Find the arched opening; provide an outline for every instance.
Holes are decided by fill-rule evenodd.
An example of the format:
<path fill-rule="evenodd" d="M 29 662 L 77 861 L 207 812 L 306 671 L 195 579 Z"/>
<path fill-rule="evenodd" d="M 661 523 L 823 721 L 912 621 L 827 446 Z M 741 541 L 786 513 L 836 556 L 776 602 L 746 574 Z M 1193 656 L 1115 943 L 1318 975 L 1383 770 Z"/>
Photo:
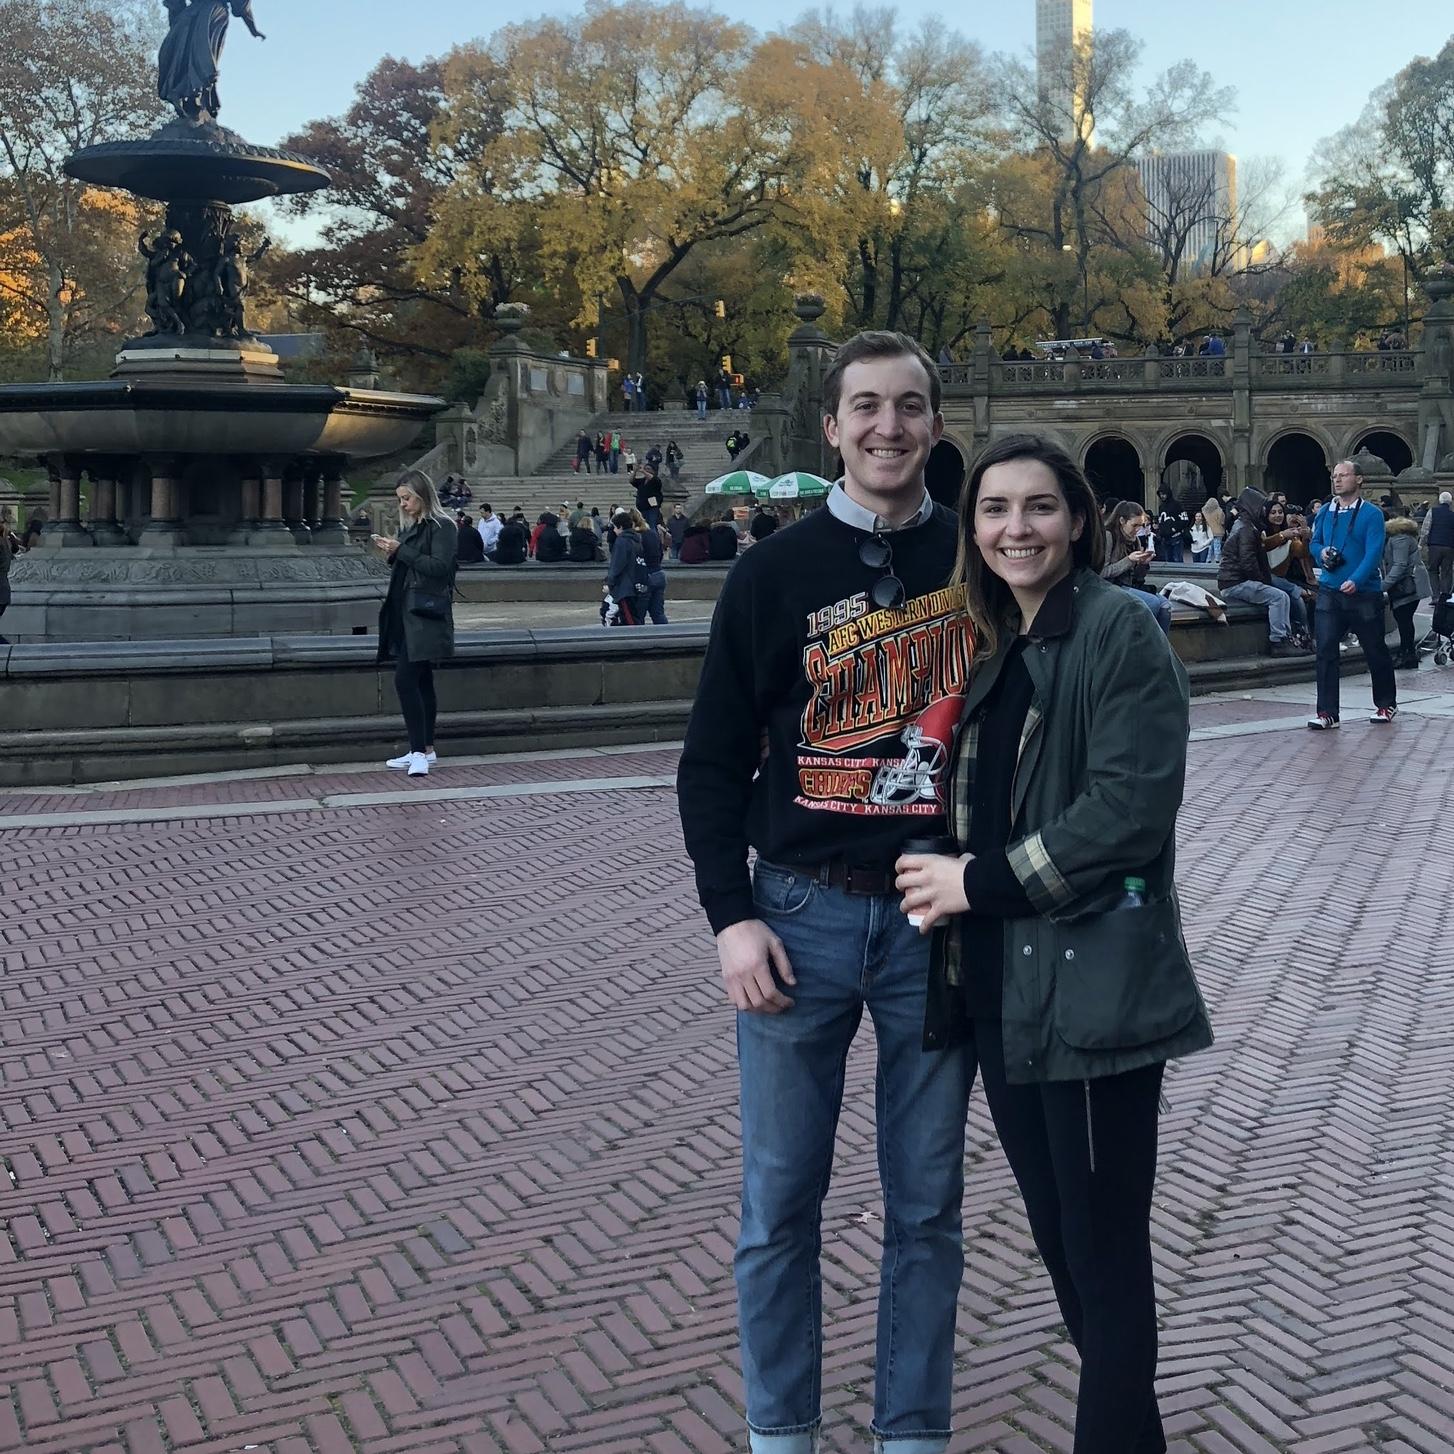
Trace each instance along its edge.
<path fill-rule="evenodd" d="M 958 446 L 948 438 L 941 438 L 934 446 L 925 467 L 925 483 L 932 499 L 952 510 L 957 510 L 961 491 L 966 477 L 966 465 L 964 457 Z"/>
<path fill-rule="evenodd" d="M 1413 464 L 1413 455 L 1410 447 L 1402 437 L 1390 431 L 1376 430 L 1363 435 L 1356 441 L 1352 453 L 1356 454 L 1362 449 L 1385 461 L 1394 477 Z"/>
<path fill-rule="evenodd" d="M 1269 493 L 1278 492 L 1285 493 L 1290 501 L 1299 505 L 1306 505 L 1314 498 L 1326 498 L 1329 490 L 1330 466 L 1324 447 L 1308 434 L 1293 431 L 1278 438 L 1270 449 L 1264 471 L 1264 490 Z"/>
<path fill-rule="evenodd" d="M 1144 481 L 1140 457 L 1134 446 L 1126 439 L 1112 436 L 1099 439 L 1091 444 L 1085 456 L 1085 473 L 1102 507 L 1110 500 L 1142 500 Z"/>
<path fill-rule="evenodd" d="M 1212 494 L 1220 492 L 1223 483 L 1224 469 L 1221 451 L 1213 440 L 1202 434 L 1187 434 L 1177 437 L 1167 448 L 1160 475 L 1162 488 L 1169 491 L 1178 503 L 1195 511 Z"/>

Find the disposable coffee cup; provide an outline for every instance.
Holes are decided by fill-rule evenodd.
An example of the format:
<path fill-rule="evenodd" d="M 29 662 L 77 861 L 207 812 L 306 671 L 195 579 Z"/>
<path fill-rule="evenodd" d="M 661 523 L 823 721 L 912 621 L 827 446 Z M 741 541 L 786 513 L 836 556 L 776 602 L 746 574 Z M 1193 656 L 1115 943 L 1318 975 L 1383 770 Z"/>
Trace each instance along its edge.
<path fill-rule="evenodd" d="M 939 855 L 952 854 L 958 851 L 957 841 L 952 837 L 947 835 L 910 837 L 901 846 L 901 854 L 930 855 Z M 917 928 L 922 927 L 923 915 L 910 914 L 906 916 L 911 926 Z"/>

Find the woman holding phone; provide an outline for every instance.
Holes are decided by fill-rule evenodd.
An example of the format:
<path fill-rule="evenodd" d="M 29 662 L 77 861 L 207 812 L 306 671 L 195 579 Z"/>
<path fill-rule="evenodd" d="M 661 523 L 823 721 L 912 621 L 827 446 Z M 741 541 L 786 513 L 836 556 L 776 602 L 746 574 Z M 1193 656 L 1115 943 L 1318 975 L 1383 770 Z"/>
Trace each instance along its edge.
<path fill-rule="evenodd" d="M 432 479 L 420 470 L 407 470 L 396 486 L 401 528 L 398 538 L 373 535 L 372 542 L 392 564 L 390 583 L 380 612 L 378 662 L 395 659 L 395 684 L 408 735 L 408 751 L 386 763 L 389 769 L 406 770 L 409 776 L 425 776 L 436 759 L 434 740 L 437 707 L 432 668 L 454 654 L 452 599 L 457 563 L 457 527 L 442 505 Z"/>
<path fill-rule="evenodd" d="M 958 854 L 905 854 L 896 865 L 903 910 L 934 935 L 925 1049 L 968 1042 L 981 1069 L 988 1105 L 1082 1366 L 1073 1454 L 1164 1454 L 1166 1443 L 1154 1390 L 1158 1329 L 1149 1231 L 1164 1062 L 1209 1045 L 1211 1029 L 1184 945 L 1173 878 L 1175 829 L 1185 779 L 1189 699 L 1186 675 L 1147 612 L 1099 575 L 1105 546 L 1092 490 L 1070 457 L 1048 441 L 1024 434 L 999 440 L 980 455 L 960 501 L 961 541 L 953 583 L 963 585 L 977 646 L 950 778 L 948 815 Z"/>

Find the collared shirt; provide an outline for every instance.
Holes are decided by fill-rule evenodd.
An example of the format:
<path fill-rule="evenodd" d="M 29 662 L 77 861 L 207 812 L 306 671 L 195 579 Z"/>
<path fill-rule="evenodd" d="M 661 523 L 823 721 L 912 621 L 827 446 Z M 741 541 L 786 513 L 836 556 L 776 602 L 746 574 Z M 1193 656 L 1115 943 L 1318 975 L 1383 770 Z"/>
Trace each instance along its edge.
<path fill-rule="evenodd" d="M 840 479 L 833 487 L 827 499 L 827 506 L 834 517 L 853 528 L 875 534 L 889 528 L 880 524 L 881 517 L 849 497 Z M 905 529 L 924 524 L 933 516 L 934 503 L 926 487 L 919 508 L 915 516 L 892 529 Z"/>

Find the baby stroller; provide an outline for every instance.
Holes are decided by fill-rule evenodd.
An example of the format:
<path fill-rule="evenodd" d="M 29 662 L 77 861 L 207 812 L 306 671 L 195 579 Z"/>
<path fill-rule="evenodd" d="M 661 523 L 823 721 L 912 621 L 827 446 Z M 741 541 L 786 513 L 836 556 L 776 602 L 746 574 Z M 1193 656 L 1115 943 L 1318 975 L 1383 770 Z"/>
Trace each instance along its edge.
<path fill-rule="evenodd" d="M 1432 652 L 1435 665 L 1442 667 L 1454 657 L 1454 595 L 1441 600 L 1435 600 L 1433 607 L 1432 629 L 1420 644 L 1420 653 Z"/>

